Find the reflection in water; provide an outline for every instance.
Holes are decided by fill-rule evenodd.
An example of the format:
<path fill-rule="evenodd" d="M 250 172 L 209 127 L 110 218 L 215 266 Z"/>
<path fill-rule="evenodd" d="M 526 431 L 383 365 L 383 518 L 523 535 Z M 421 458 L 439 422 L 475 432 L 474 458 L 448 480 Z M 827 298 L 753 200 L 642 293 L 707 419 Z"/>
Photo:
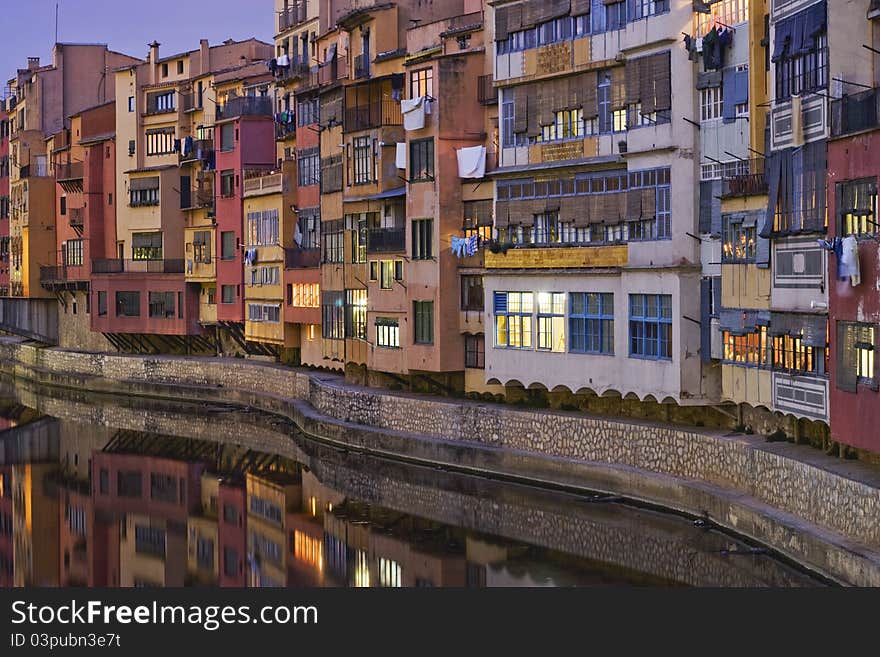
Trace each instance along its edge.
<path fill-rule="evenodd" d="M 699 528 L 684 519 L 617 503 L 604 497 L 563 494 L 416 467 L 334 449 L 308 439 L 285 420 L 235 409 L 101 396 L 4 382 L 0 390 L 0 412 L 5 430 L 0 433 L 0 586 L 342 586 L 361 587 L 642 585 L 799 586 L 822 584 L 815 578 L 720 532 Z"/>

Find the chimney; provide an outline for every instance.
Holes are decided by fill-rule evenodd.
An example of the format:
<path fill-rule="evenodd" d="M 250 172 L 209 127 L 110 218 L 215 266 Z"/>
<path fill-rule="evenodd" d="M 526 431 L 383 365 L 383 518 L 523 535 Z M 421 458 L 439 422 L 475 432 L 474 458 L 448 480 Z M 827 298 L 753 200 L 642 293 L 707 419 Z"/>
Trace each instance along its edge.
<path fill-rule="evenodd" d="M 200 70 L 202 74 L 208 73 L 211 69 L 210 54 L 210 47 L 208 39 L 200 39 Z"/>
<path fill-rule="evenodd" d="M 150 66 L 150 84 L 156 84 L 158 77 L 157 64 L 159 57 L 159 49 L 160 43 L 154 40 L 149 46 L 150 49 L 148 58 Z"/>
<path fill-rule="evenodd" d="M 40 68 L 40 57 L 28 57 L 28 70 L 34 70 Z"/>

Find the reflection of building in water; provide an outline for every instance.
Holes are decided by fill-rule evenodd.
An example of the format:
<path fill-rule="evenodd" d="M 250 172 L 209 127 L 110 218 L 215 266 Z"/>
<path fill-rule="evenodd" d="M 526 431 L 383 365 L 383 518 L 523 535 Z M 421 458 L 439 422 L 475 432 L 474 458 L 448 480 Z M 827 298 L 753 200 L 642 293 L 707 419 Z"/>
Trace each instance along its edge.
<path fill-rule="evenodd" d="M 53 463 L 36 463 L 12 466 L 11 473 L 13 516 L 13 532 L 14 586 L 57 586 L 59 582 L 58 555 L 59 519 L 57 491 L 51 477 L 58 467 Z"/>
<path fill-rule="evenodd" d="M 220 479 L 217 475 L 205 472 L 201 476 L 201 493 L 200 508 L 187 518 L 187 570 L 190 581 L 209 584 L 217 584 L 219 575 L 219 556 L 218 552 L 219 538 L 218 513 Z"/>
<path fill-rule="evenodd" d="M 288 564 L 288 584 L 295 586 L 312 586 L 345 585 L 345 579 L 335 577 L 333 573 L 327 573 L 325 555 L 324 516 L 344 501 L 344 496 L 322 485 L 311 472 L 303 472 L 301 476 L 302 488 L 302 508 L 286 515 L 286 525 L 290 560 Z M 326 558 L 332 558 L 330 543 L 328 543 Z"/>
<path fill-rule="evenodd" d="M 0 465 L 0 587 L 11 587 L 14 582 L 14 553 L 13 534 L 14 514 L 12 498 L 12 467 L 7 465 Z"/>
<path fill-rule="evenodd" d="M 179 587 L 184 585 L 186 570 L 186 525 L 172 518 L 136 513 L 130 513 L 120 525 L 121 531 L 119 553 L 119 585 L 123 587 Z"/>
<path fill-rule="evenodd" d="M 288 514 L 298 511 L 302 505 L 302 489 L 300 476 L 296 472 L 267 471 L 258 473 L 247 473 L 247 538 L 248 582 L 250 586 L 278 587 L 287 585 L 287 544 L 285 523 Z"/>
<path fill-rule="evenodd" d="M 219 582 L 221 586 L 242 587 L 246 585 L 245 559 L 247 548 L 247 516 L 246 509 L 247 493 L 243 478 L 227 477 L 218 481 L 218 554 L 221 561 L 218 570 Z"/>
<path fill-rule="evenodd" d="M 347 499 L 343 504 L 336 505 L 330 513 L 325 514 L 324 521 L 328 568 L 335 576 L 352 586 L 405 587 L 464 586 L 466 581 L 466 564 L 463 545 L 463 531 L 431 521 L 352 501 Z"/>

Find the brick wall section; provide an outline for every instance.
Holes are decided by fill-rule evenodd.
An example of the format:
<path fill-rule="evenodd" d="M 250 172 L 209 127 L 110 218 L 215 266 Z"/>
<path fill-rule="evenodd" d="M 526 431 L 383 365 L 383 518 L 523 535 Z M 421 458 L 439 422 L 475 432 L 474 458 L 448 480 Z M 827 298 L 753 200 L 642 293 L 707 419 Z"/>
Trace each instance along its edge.
<path fill-rule="evenodd" d="M 258 397 L 280 398 L 305 400 L 319 413 L 333 419 L 379 428 L 565 459 L 627 466 L 655 473 L 723 487 L 872 547 L 880 544 L 880 471 L 866 464 L 836 460 L 803 446 L 766 442 L 758 437 L 694 431 L 679 427 L 600 419 L 573 413 L 542 411 L 534 412 L 471 402 L 421 398 L 346 385 L 339 377 L 236 359 L 210 359 L 87 354 L 55 349 L 41 349 L 11 340 L 0 341 L 0 357 L 8 371 L 14 362 L 59 373 L 102 377 L 111 381 L 200 386 L 238 390 Z"/>

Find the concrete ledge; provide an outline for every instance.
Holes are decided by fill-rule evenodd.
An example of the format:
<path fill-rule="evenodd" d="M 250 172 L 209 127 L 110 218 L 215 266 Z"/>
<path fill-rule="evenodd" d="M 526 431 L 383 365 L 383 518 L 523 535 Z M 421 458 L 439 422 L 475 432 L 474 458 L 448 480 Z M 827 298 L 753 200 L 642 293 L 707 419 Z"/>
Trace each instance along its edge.
<path fill-rule="evenodd" d="M 647 423 L 622 422 L 569 413 L 537 412 L 384 392 L 347 385 L 336 376 L 236 360 L 104 355 L 38 348 L 13 341 L 0 341 L 0 370 L 41 384 L 100 392 L 187 401 L 217 402 L 247 406 L 287 417 L 317 439 L 339 447 L 468 472 L 559 487 L 612 493 L 700 516 L 764 544 L 835 581 L 862 586 L 880 586 L 880 472 L 863 464 L 838 461 L 801 446 L 764 442 L 755 437 L 696 431 Z"/>

